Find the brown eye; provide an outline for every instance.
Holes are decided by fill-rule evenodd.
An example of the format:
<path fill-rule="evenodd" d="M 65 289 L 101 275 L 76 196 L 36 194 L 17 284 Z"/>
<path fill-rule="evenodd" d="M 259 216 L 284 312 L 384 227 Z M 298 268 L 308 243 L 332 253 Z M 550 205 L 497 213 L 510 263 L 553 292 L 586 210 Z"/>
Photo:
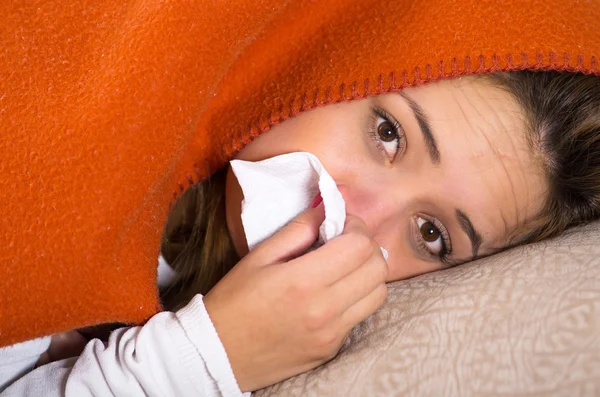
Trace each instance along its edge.
<path fill-rule="evenodd" d="M 421 249 L 427 254 L 441 257 L 450 253 L 452 249 L 450 238 L 444 225 L 440 222 L 436 220 L 428 220 L 416 215 L 415 218 L 418 228 L 415 232 L 415 237 Z"/>
<path fill-rule="evenodd" d="M 440 235 L 440 231 L 433 225 L 433 223 L 426 221 L 420 227 L 420 232 L 423 238 L 426 242 L 434 242 L 439 239 Z"/>
<path fill-rule="evenodd" d="M 388 121 L 385 121 L 378 125 L 378 134 L 380 138 L 383 142 L 391 142 L 397 139 L 398 135 L 396 131 L 394 126 Z"/>
<path fill-rule="evenodd" d="M 369 135 L 373 138 L 376 148 L 388 157 L 390 164 L 395 160 L 397 153 L 403 153 L 406 145 L 403 133 L 399 124 L 391 119 L 390 116 L 381 109 L 374 109 L 374 115 L 375 115 L 373 128 L 369 130 Z"/>

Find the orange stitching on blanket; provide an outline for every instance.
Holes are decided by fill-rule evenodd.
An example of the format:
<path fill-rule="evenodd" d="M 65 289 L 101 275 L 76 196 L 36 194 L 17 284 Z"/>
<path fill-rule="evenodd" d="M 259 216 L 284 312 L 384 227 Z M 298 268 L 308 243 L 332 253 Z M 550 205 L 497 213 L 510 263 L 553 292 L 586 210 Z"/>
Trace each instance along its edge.
<path fill-rule="evenodd" d="M 401 84 L 397 84 L 395 71 L 389 72 L 387 88 L 384 83 L 384 78 L 381 73 L 377 78 L 377 85 L 372 93 L 369 78 L 364 79 L 362 92 L 357 81 L 352 81 L 349 96 L 346 92 L 347 83 L 341 82 L 335 96 L 330 85 L 323 90 L 317 87 L 313 92 L 310 101 L 306 92 L 290 101 L 287 107 L 281 104 L 276 112 L 271 111 L 264 117 L 260 117 L 258 121 L 252 122 L 244 129 L 240 129 L 236 135 L 236 144 L 224 154 L 229 159 L 257 137 L 274 126 L 305 111 L 324 105 L 365 98 L 370 96 L 399 91 L 403 89 L 442 79 L 474 74 L 504 72 L 523 70 L 554 70 L 600 74 L 597 56 L 592 56 L 590 60 L 590 66 L 587 70 L 584 66 L 584 58 L 582 54 L 578 54 L 576 64 L 572 66 L 570 54 L 564 52 L 562 65 L 557 66 L 557 54 L 553 51 L 548 53 L 548 57 L 546 63 L 542 51 L 535 54 L 536 61 L 533 67 L 529 62 L 529 57 L 527 53 L 520 53 L 521 60 L 519 65 L 514 63 L 513 54 L 507 53 L 505 57 L 506 66 L 501 66 L 499 54 L 493 54 L 491 58 L 491 66 L 486 66 L 485 56 L 479 55 L 477 61 L 477 67 L 474 72 L 471 57 L 465 55 L 462 71 L 459 67 L 457 58 L 451 58 L 451 73 L 445 73 L 445 63 L 443 59 L 439 61 L 437 75 L 433 71 L 433 66 L 429 63 L 425 64 L 425 77 L 421 79 L 421 67 L 417 66 L 413 69 L 412 80 L 409 79 L 407 69 L 401 72 Z M 222 161 L 215 161 L 204 158 L 204 171 L 202 172 L 197 164 L 193 164 L 195 177 L 188 173 L 184 177 L 190 186 L 201 181 L 216 171 Z M 170 208 L 184 190 L 184 183 L 178 182 L 179 192 L 173 192 L 173 199 L 169 206 Z M 324 91 L 323 97 L 319 94 Z"/>

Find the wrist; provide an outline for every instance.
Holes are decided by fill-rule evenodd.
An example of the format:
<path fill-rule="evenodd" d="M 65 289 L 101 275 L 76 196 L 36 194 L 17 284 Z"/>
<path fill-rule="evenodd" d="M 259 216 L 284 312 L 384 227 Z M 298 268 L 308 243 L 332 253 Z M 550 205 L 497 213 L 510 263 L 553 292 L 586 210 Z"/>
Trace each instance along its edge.
<path fill-rule="evenodd" d="M 206 309 L 202 295 L 198 294 L 182 309 L 177 312 L 177 316 L 189 339 L 203 359 L 207 369 L 211 376 L 218 385 L 221 394 L 226 395 L 240 395 L 241 392 L 238 383 L 231 366 L 229 358 L 210 316 Z"/>

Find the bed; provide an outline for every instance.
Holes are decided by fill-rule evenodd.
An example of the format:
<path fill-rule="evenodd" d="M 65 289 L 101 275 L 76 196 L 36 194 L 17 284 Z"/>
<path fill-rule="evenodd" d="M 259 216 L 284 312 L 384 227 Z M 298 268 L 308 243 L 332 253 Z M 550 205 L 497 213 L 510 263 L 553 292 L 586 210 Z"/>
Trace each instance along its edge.
<path fill-rule="evenodd" d="M 255 397 L 334 396 L 566 396 L 600 396 L 600 243 L 600 222 L 572 230 L 558 238 L 541 243 L 516 248 L 498 255 L 454 268 L 390 284 L 388 304 L 352 331 L 339 355 L 326 365 L 258 392 Z"/>

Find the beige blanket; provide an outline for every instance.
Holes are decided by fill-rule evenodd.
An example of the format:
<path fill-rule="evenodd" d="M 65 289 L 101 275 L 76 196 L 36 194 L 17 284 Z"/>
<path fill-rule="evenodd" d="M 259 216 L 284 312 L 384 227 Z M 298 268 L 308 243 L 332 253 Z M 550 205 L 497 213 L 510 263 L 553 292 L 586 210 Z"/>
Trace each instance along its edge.
<path fill-rule="evenodd" d="M 496 256 L 451 269 L 391 284 L 388 303 L 374 315 L 354 329 L 339 356 L 326 365 L 256 393 L 255 397 L 332 396 L 462 396 L 600 396 L 600 222 L 572 231 L 557 239 L 534 245 L 520 247 Z"/>

